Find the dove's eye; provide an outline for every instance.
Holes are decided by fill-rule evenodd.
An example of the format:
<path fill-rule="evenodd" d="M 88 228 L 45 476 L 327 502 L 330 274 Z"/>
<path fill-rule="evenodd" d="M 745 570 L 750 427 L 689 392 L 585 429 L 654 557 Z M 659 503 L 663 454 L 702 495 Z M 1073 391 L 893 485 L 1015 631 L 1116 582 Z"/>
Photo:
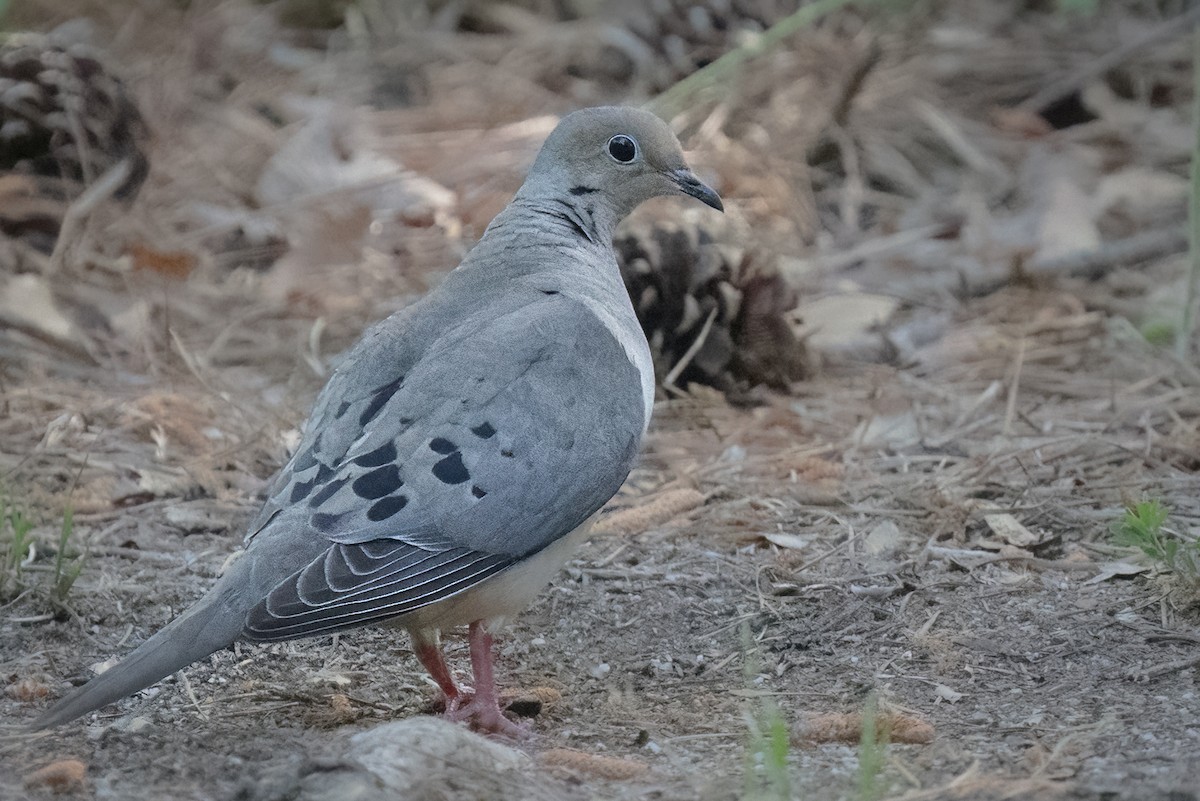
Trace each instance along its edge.
<path fill-rule="evenodd" d="M 608 152 L 611 157 L 618 162 L 623 163 L 628 163 L 634 160 L 637 155 L 637 145 L 635 141 L 628 136 L 619 134 L 611 138 L 608 143 Z"/>

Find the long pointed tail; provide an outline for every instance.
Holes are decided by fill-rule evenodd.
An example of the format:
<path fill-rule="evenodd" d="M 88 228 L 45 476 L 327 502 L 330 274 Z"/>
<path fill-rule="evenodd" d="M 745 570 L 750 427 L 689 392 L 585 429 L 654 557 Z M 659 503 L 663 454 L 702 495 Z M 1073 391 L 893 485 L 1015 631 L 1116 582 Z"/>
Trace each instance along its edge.
<path fill-rule="evenodd" d="M 232 590 L 228 575 L 212 591 L 171 623 L 139 646 L 124 660 L 89 682 L 67 694 L 31 724 L 32 729 L 43 729 L 65 723 L 147 687 L 197 660 L 233 643 L 243 628 L 246 611 L 237 600 L 241 594 Z"/>

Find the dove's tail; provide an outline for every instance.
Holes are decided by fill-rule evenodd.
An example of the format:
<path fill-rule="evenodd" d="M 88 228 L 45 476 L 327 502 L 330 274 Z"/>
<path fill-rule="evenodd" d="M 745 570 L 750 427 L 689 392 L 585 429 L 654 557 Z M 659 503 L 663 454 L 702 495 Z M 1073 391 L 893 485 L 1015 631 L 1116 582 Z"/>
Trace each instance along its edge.
<path fill-rule="evenodd" d="M 57 702 L 30 725 L 32 729 L 44 729 L 65 723 L 143 689 L 199 659 L 233 643 L 242 631 L 247 611 L 239 600 L 244 594 L 236 591 L 236 576 L 227 574 L 209 594 L 137 648 L 124 660 L 84 685 L 73 690 Z M 237 563 L 230 573 L 238 573 Z"/>

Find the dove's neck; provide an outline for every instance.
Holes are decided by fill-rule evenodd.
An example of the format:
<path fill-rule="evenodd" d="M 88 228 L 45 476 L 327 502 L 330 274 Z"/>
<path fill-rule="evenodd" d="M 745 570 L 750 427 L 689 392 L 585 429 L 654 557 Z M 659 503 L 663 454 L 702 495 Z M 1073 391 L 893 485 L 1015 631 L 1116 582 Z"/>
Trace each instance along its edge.
<path fill-rule="evenodd" d="M 568 180 L 542 181 L 531 175 L 510 204 L 493 222 L 489 229 L 529 232 L 530 227 L 536 230 L 544 241 L 567 246 L 583 244 L 606 248 L 611 247 L 612 236 L 624 213 L 612 207 L 609 197 L 600 190 L 582 184 L 575 186 Z"/>
<path fill-rule="evenodd" d="M 522 191 L 491 223 L 466 260 L 489 272 L 501 269 L 512 278 L 540 273 L 557 274 L 564 279 L 598 279 L 624 292 L 612 245 L 613 232 L 618 221 L 605 205 L 583 196 L 575 197 L 565 192 L 560 195 L 541 193 L 533 194 Z"/>
<path fill-rule="evenodd" d="M 590 209 L 575 198 L 540 194 L 536 196 L 520 194 L 497 216 L 457 271 L 462 281 L 483 281 L 487 286 L 512 288 L 515 282 L 547 294 L 561 294 L 579 301 L 610 330 L 639 372 L 645 409 L 644 421 L 648 424 L 654 400 L 654 373 L 649 348 L 621 276 L 611 241 L 617 220 L 597 202 Z"/>

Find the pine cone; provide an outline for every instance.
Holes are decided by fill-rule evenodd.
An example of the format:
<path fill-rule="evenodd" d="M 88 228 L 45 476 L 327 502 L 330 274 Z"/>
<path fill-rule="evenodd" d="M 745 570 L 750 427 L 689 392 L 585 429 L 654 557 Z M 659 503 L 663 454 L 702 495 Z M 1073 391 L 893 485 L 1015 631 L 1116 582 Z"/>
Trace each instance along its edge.
<path fill-rule="evenodd" d="M 62 181 L 64 194 L 73 197 L 123 159 L 131 159 L 129 174 L 114 194 L 127 201 L 136 195 L 149 170 L 144 148 L 148 135 L 145 123 L 122 81 L 109 71 L 97 55 L 83 45 L 57 43 L 48 37 L 34 34 L 11 35 L 0 47 L 0 171 L 47 177 Z"/>
<path fill-rule="evenodd" d="M 707 385 L 740 396 L 750 385 L 763 384 L 782 391 L 805 375 L 807 361 L 803 345 L 797 340 L 785 317 L 798 304 L 798 295 L 775 269 L 752 254 L 716 243 L 704 228 L 657 224 L 648 230 L 637 230 L 618 237 L 614 243 L 625 284 L 650 345 L 660 383 L 703 335 L 703 342 L 673 383 L 681 388 L 692 382 Z"/>
<path fill-rule="evenodd" d="M 658 52 L 667 69 L 652 81 L 651 89 L 659 92 L 743 43 L 746 37 L 760 33 L 800 7 L 798 0 L 703 0 L 699 2 L 686 2 L 682 0 L 652 0 L 627 19 L 627 26 L 653 50 Z"/>

